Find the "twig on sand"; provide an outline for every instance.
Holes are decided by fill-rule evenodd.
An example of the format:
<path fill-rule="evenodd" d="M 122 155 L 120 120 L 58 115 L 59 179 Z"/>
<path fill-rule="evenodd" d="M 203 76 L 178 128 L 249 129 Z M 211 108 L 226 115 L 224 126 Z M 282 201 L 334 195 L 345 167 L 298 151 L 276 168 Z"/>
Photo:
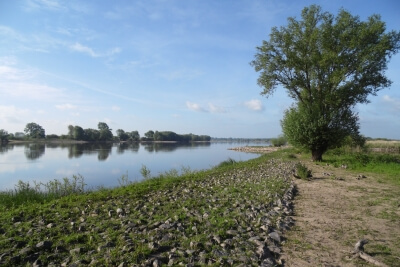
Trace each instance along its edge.
<path fill-rule="evenodd" d="M 368 262 L 377 266 L 388 267 L 387 265 L 376 260 L 372 257 L 366 253 L 364 251 L 364 245 L 368 243 L 369 241 L 365 239 L 361 239 L 356 243 L 354 253 L 353 251 L 354 256 L 352 258 L 360 257 L 362 259 Z"/>

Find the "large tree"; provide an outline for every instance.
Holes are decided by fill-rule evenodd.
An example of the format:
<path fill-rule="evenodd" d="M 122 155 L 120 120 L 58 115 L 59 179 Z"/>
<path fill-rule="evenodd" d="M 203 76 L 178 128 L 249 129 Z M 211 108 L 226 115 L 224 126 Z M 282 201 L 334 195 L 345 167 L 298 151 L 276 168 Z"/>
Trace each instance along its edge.
<path fill-rule="evenodd" d="M 258 83 L 263 88 L 262 95 L 268 96 L 272 95 L 278 86 L 285 88 L 289 96 L 295 101 L 293 106 L 286 111 L 282 123 L 283 132 L 291 143 L 309 149 L 312 153 L 312 159 L 320 161 L 324 152 L 328 149 L 340 144 L 347 135 L 359 136 L 358 116 L 354 111 L 355 105 L 359 103 L 369 103 L 368 96 L 377 94 L 379 90 L 390 86 L 391 82 L 384 74 L 390 57 L 398 51 L 400 44 L 400 33 L 395 31 L 386 32 L 386 25 L 381 20 L 379 15 L 372 15 L 365 21 L 360 21 L 359 17 L 341 9 L 336 17 L 328 12 L 323 12 L 320 6 L 313 5 L 303 9 L 300 21 L 290 16 L 287 27 L 272 28 L 269 41 L 263 41 L 251 64 L 259 74 Z"/>
<path fill-rule="evenodd" d="M 45 130 L 39 124 L 35 123 L 32 122 L 27 124 L 24 130 L 27 136 L 31 138 L 45 138 Z"/>
<path fill-rule="evenodd" d="M 99 122 L 98 125 L 98 127 L 100 134 L 99 140 L 102 141 L 108 141 L 112 140 L 113 136 L 112 131 L 107 124 L 103 122 Z"/>

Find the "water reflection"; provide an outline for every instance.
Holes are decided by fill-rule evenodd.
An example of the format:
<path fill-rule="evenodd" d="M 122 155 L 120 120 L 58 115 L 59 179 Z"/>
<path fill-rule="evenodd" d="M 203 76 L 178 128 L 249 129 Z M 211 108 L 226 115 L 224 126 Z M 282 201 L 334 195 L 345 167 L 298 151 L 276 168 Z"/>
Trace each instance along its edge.
<path fill-rule="evenodd" d="M 113 145 L 112 143 L 87 143 L 83 144 L 72 144 L 68 146 L 67 145 L 68 153 L 68 158 L 78 158 L 85 154 L 90 155 L 97 154 L 97 157 L 99 161 L 103 161 L 107 159 L 111 153 L 111 152 Z"/>
<path fill-rule="evenodd" d="M 41 157 L 45 154 L 46 149 L 67 149 L 67 157 L 70 159 L 79 158 L 83 155 L 92 155 L 97 154 L 98 161 L 103 161 L 107 159 L 111 153 L 114 146 L 116 146 L 116 150 L 117 154 L 122 154 L 126 151 L 138 153 L 141 146 L 149 153 L 166 152 L 172 152 L 178 149 L 187 149 L 204 147 L 208 147 L 212 144 L 208 142 L 190 143 L 147 143 L 122 143 L 118 144 L 108 143 L 81 143 L 77 144 L 59 143 L 13 143 L 0 146 L 0 154 L 6 153 L 14 149 L 14 147 L 24 147 L 24 153 L 27 159 L 31 160 L 35 160 Z"/>
<path fill-rule="evenodd" d="M 143 165 L 150 169 L 152 174 L 156 175 L 172 169 L 179 169 L 183 166 L 195 170 L 209 168 L 228 158 L 239 161 L 257 157 L 257 155 L 228 150 L 229 147 L 238 146 L 240 144 L 214 143 L 188 143 L 184 144 L 170 143 L 96 143 L 74 144 L 66 143 L 10 143 L 6 145 L 0 146 L 0 190 L 13 187 L 20 179 L 24 181 L 40 180 L 44 182 L 55 179 L 60 179 L 77 174 L 82 175 L 89 186 L 117 186 L 121 175 L 129 174 L 129 180 L 138 181 L 142 179 L 141 169 Z"/>
<path fill-rule="evenodd" d="M 39 158 L 45 154 L 45 150 L 46 146 L 44 143 L 28 143 L 30 144 L 25 144 L 25 148 L 24 151 L 25 155 L 28 160 L 35 160 Z"/>
<path fill-rule="evenodd" d="M 143 143 L 142 145 L 146 151 L 151 152 L 170 152 L 174 151 L 179 148 L 187 148 L 185 149 L 192 148 L 204 147 L 208 147 L 212 144 L 209 142 L 200 142 L 198 143 Z"/>
<path fill-rule="evenodd" d="M 126 151 L 129 151 L 137 153 L 139 151 L 140 145 L 139 143 L 129 143 L 125 142 L 127 143 L 120 143 L 117 147 L 117 152 L 118 154 L 122 154 Z"/>

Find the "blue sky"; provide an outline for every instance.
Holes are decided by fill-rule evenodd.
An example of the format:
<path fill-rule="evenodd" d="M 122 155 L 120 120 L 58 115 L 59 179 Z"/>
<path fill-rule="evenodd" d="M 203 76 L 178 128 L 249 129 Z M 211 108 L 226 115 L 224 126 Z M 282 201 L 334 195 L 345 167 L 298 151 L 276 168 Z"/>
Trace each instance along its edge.
<path fill-rule="evenodd" d="M 97 122 L 106 122 L 113 130 L 138 131 L 143 136 L 148 130 L 171 131 L 182 134 L 189 133 L 209 135 L 213 137 L 241 137 L 256 138 L 275 137 L 281 133 L 280 122 L 284 110 L 290 106 L 291 101 L 280 87 L 272 97 L 266 98 L 260 95 L 261 89 L 257 84 L 258 75 L 249 64 L 262 40 L 268 40 L 271 27 L 285 25 L 289 16 L 300 17 L 302 8 L 314 3 L 322 6 L 323 10 L 336 14 L 341 6 L 363 20 L 375 13 L 380 14 L 387 25 L 387 30 L 400 30 L 400 2 L 396 0 L 293 1 L 289 0 L 163 0 L 124 1 L 88 0 L 83 1 L 27 0 L 0 0 L 0 128 L 12 133 L 22 131 L 27 123 L 36 122 L 46 130 L 46 134 L 66 134 L 68 125 L 78 125 L 84 128 L 97 128 Z M 390 89 L 384 89 L 366 105 L 358 105 L 356 109 L 359 113 L 362 134 L 372 137 L 382 137 L 400 139 L 400 55 L 396 54 L 391 60 L 386 73 L 393 83 Z"/>

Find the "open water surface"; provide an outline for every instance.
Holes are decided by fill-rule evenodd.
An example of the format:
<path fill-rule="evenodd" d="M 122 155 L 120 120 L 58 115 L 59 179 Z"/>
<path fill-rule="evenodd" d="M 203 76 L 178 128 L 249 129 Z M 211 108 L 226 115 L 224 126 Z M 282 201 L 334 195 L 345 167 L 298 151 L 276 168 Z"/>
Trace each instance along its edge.
<path fill-rule="evenodd" d="M 70 178 L 74 175 L 82 175 L 88 188 L 95 188 L 99 186 L 112 187 L 119 185 L 119 179 L 126 174 L 131 181 L 138 181 L 143 179 L 140 171 L 143 165 L 151 171 L 151 176 L 156 176 L 161 173 L 174 169 L 181 171 L 182 167 L 197 170 L 208 169 L 229 158 L 239 161 L 243 161 L 258 157 L 258 154 L 233 151 L 227 149 L 240 146 L 269 145 L 268 143 L 212 143 L 193 143 L 187 144 L 165 143 L 130 144 L 126 143 L 121 144 L 101 143 L 77 144 L 28 143 L 20 144 L 10 144 L 0 147 L 0 190 L 13 189 L 19 180 L 26 182 L 46 182 L 56 179 L 61 180 L 65 177 Z"/>

